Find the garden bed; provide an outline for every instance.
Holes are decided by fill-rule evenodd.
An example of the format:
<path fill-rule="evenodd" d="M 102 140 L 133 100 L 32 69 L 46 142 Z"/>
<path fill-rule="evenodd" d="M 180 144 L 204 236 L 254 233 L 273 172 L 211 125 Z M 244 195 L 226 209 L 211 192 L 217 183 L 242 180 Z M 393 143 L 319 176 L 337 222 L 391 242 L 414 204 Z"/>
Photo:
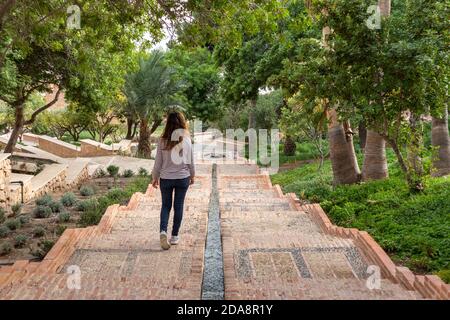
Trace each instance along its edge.
<path fill-rule="evenodd" d="M 31 201 L 23 205 L 20 211 L 13 216 L 6 219 L 0 225 L 0 265 L 10 264 L 18 260 L 41 260 L 67 228 L 74 228 L 97 224 L 108 206 L 117 203 L 123 205 L 127 204 L 133 193 L 138 192 L 145 192 L 150 181 L 150 177 L 146 174 L 141 176 L 121 177 L 115 180 L 110 177 L 99 177 L 86 182 L 79 188 L 65 192 L 55 192 Z"/>

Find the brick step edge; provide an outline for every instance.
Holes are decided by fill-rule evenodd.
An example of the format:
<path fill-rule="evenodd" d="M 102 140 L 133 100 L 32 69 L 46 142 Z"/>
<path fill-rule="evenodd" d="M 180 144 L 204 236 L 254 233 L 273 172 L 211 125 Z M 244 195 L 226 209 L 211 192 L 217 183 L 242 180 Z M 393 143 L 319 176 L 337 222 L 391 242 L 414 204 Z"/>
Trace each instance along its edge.
<path fill-rule="evenodd" d="M 418 292 L 425 298 L 439 300 L 450 300 L 450 285 L 446 284 L 437 275 L 427 275 L 423 276 L 414 274 L 409 268 L 397 266 L 395 264 L 381 247 L 366 231 L 362 231 L 355 228 L 346 228 L 337 226 L 333 224 L 319 204 L 307 204 L 301 205 L 295 193 L 288 193 L 286 195 L 297 209 L 305 212 L 310 215 L 314 222 L 318 224 L 324 233 L 335 236 L 352 239 L 358 247 L 369 260 L 379 266 L 383 275 L 396 283 L 400 283 L 405 289 Z"/>

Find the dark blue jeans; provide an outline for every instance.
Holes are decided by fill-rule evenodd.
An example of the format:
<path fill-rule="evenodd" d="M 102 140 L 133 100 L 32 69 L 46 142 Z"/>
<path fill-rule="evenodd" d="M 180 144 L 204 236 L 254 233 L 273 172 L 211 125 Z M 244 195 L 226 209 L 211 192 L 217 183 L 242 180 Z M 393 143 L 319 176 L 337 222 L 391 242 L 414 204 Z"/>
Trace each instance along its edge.
<path fill-rule="evenodd" d="M 160 179 L 160 187 L 162 198 L 162 205 L 160 217 L 160 232 L 164 231 L 167 232 L 168 222 L 169 222 L 170 212 L 172 208 L 172 201 L 173 203 L 174 211 L 174 215 L 172 233 L 173 236 L 177 236 L 180 228 L 183 216 L 183 212 L 185 196 L 189 187 L 190 183 L 190 177 L 182 179 Z M 174 193 L 174 199 L 172 198 Z"/>

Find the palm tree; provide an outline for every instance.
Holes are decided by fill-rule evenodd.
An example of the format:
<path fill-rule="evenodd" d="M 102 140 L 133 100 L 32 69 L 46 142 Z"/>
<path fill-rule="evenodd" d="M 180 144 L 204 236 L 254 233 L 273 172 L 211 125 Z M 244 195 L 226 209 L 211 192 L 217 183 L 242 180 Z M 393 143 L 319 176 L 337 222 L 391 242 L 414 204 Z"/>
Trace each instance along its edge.
<path fill-rule="evenodd" d="M 375 131 L 368 129 L 366 135 L 366 139 L 364 151 L 364 160 L 362 174 L 363 181 L 384 179 L 388 177 L 388 169 L 386 155 L 386 142 L 382 136 Z M 391 0 L 379 0 L 378 4 L 380 8 L 380 12 L 381 16 L 386 17 L 390 16 L 391 6 Z"/>
<path fill-rule="evenodd" d="M 338 115 L 335 108 L 327 108 L 328 128 L 328 133 L 330 149 L 330 159 L 332 166 L 333 175 L 335 184 L 352 184 L 360 181 L 361 175 L 354 148 L 353 141 L 353 134 L 350 125 L 348 121 L 341 123 L 338 118 Z M 327 36 L 331 33 L 331 29 L 326 25 L 322 30 L 322 37 L 323 45 L 328 48 Z M 325 11 L 324 14 L 328 14 Z"/>
<path fill-rule="evenodd" d="M 432 166 L 437 170 L 433 174 L 433 176 L 442 176 L 450 174 L 450 141 L 448 125 L 448 107 L 445 107 L 443 117 L 439 118 L 433 117 L 432 122 L 432 145 L 438 149 L 438 155 L 434 161 Z"/>
<path fill-rule="evenodd" d="M 328 132 L 330 148 L 330 158 L 332 166 L 334 181 L 335 184 L 350 184 L 358 182 L 360 179 L 360 172 L 353 144 L 353 136 L 348 122 L 342 123 L 338 121 L 338 116 L 335 108 L 328 111 L 329 126 L 328 124 Z"/>
<path fill-rule="evenodd" d="M 165 109 L 175 104 L 175 95 L 181 90 L 181 82 L 175 78 L 175 71 L 165 63 L 165 56 L 163 52 L 157 50 L 153 51 L 148 59 L 141 59 L 139 62 L 139 71 L 127 75 L 124 92 L 128 100 L 127 108 L 130 108 L 129 113 L 137 115 L 140 123 L 138 150 L 139 155 L 146 158 L 150 158 L 151 154 L 151 146 L 150 137 L 162 122 L 162 116 Z"/>
<path fill-rule="evenodd" d="M 384 179 L 388 177 L 388 171 L 386 155 L 386 144 L 384 138 L 382 137 L 376 132 L 372 130 L 367 130 L 366 142 L 364 152 L 364 160 L 362 173 L 362 177 L 363 181 Z"/>

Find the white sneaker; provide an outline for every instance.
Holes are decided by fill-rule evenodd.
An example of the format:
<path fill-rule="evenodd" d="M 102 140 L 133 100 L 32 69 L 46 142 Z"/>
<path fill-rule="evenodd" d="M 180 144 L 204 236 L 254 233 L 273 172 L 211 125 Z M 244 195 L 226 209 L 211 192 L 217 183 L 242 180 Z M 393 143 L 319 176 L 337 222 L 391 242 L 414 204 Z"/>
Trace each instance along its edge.
<path fill-rule="evenodd" d="M 166 250 L 170 249 L 170 245 L 168 241 L 167 233 L 163 231 L 163 232 L 160 233 L 160 242 L 162 249 Z"/>
<path fill-rule="evenodd" d="M 172 236 L 170 240 L 170 244 L 173 245 L 177 245 L 179 242 L 179 236 Z"/>

